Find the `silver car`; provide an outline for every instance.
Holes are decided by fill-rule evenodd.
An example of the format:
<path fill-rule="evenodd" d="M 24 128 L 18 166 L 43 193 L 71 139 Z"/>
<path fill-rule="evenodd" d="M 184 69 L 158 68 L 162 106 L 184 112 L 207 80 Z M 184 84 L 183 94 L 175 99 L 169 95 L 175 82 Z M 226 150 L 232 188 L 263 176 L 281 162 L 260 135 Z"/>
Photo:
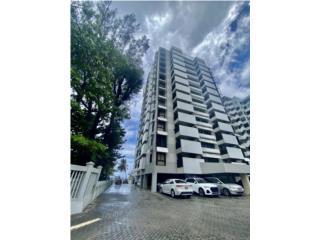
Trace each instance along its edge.
<path fill-rule="evenodd" d="M 218 184 L 218 186 L 220 190 L 221 193 L 226 196 L 235 195 L 243 195 L 244 191 L 243 187 L 237 184 L 231 183 L 224 183 L 219 179 L 215 177 L 209 177 L 205 178 L 207 181 L 213 183 Z"/>

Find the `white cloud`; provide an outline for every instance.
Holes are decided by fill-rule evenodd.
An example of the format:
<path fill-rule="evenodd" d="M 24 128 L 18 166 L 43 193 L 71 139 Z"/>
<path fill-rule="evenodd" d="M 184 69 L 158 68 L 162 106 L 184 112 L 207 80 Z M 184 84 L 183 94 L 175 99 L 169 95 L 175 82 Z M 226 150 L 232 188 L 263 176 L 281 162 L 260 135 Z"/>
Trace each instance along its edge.
<path fill-rule="evenodd" d="M 242 8 L 244 3 L 236 3 L 231 7 L 227 16 L 218 28 L 214 29 L 206 35 L 202 42 L 193 48 L 192 53 L 193 55 L 198 56 L 206 60 L 209 64 L 213 71 L 214 76 L 218 81 L 219 87 L 223 95 L 231 96 L 244 97 L 249 96 L 249 86 L 250 66 L 249 59 L 246 63 L 241 63 L 240 67 L 235 67 L 231 68 L 230 65 L 238 64 L 236 56 L 244 49 L 249 48 L 250 35 L 249 34 L 249 15 L 239 17 L 239 13 Z M 236 31 L 230 31 L 230 26 L 236 19 Z"/>

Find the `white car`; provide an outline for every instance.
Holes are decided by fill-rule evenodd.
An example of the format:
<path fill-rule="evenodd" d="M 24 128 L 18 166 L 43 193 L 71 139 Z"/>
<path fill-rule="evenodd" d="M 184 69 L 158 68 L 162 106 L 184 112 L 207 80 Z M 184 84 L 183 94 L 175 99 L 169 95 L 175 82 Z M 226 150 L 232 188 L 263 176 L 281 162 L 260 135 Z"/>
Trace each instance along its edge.
<path fill-rule="evenodd" d="M 215 177 L 207 177 L 206 179 L 210 182 L 216 184 L 218 184 L 220 190 L 222 194 L 226 196 L 235 195 L 242 195 L 244 194 L 244 190 L 243 187 L 237 184 L 231 183 L 225 183 L 223 182 L 219 179 Z"/>
<path fill-rule="evenodd" d="M 160 188 L 159 189 L 160 193 L 170 194 L 173 198 L 176 196 L 182 196 L 191 197 L 193 193 L 193 190 L 191 185 L 186 183 L 184 180 L 178 179 L 167 179 L 164 183 L 160 184 Z"/>
<path fill-rule="evenodd" d="M 219 186 L 217 184 L 211 183 L 202 178 L 192 177 L 193 178 L 188 178 L 187 177 L 186 182 L 191 184 L 194 192 L 198 194 L 203 197 L 204 196 L 219 196 L 220 194 Z"/>

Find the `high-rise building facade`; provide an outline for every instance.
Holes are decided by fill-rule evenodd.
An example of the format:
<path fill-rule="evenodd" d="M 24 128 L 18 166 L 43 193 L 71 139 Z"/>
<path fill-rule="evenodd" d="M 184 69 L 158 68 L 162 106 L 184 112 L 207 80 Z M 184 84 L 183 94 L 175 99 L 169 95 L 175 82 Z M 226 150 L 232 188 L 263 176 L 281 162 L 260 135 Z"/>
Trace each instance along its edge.
<path fill-rule="evenodd" d="M 222 102 L 221 96 L 214 81 L 210 70 L 202 59 L 189 57 L 177 48 L 173 47 L 169 50 L 160 47 L 155 56 L 154 62 L 148 77 L 144 90 L 139 132 L 137 141 L 134 173 L 136 181 L 142 187 L 156 191 L 157 184 L 169 178 L 184 178 L 188 176 L 217 176 L 223 179 L 241 179 L 246 192 L 249 193 L 249 166 L 246 161 L 227 114 Z"/>
<path fill-rule="evenodd" d="M 244 156 L 246 161 L 250 161 L 250 96 L 243 99 L 240 99 L 236 97 L 231 98 L 223 96 L 223 101 L 225 108 L 227 112 L 236 136 L 240 145 L 240 147 L 243 151 Z"/>

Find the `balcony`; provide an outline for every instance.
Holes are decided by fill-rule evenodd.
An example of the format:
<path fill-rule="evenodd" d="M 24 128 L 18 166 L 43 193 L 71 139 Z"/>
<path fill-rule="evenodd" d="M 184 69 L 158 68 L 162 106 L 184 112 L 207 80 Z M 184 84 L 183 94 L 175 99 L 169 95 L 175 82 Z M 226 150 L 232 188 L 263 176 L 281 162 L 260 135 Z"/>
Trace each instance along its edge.
<path fill-rule="evenodd" d="M 196 121 L 196 123 L 197 125 L 209 128 L 213 127 L 212 126 L 212 124 L 210 123 L 208 123 L 200 121 Z"/>
<path fill-rule="evenodd" d="M 200 142 L 188 140 L 182 139 L 180 140 L 181 144 L 181 146 L 178 150 L 177 148 L 177 154 L 178 152 L 189 153 L 202 155 L 203 153 L 202 148 Z"/>
<path fill-rule="evenodd" d="M 173 82 L 177 83 L 181 83 L 181 84 L 189 86 L 187 85 L 189 85 L 189 81 L 186 79 L 182 78 L 178 76 L 175 76 Z"/>
<path fill-rule="evenodd" d="M 181 125 L 179 125 L 179 132 L 175 135 L 178 136 L 184 136 L 196 138 L 200 138 L 199 137 L 198 129 L 193 127 L 189 127 Z"/>
<path fill-rule="evenodd" d="M 229 119 L 227 114 L 222 113 L 218 112 L 214 112 L 214 116 L 210 119 L 213 121 L 217 121 L 219 120 L 229 122 Z"/>
<path fill-rule="evenodd" d="M 246 133 L 244 134 L 240 136 L 239 135 L 239 140 L 243 140 L 242 141 L 246 140 L 250 138 L 250 135 Z"/>
<path fill-rule="evenodd" d="M 197 99 L 201 101 L 204 101 L 204 97 L 202 95 L 198 95 L 193 93 L 189 94 L 193 97 L 191 98 Z"/>
<path fill-rule="evenodd" d="M 192 97 L 190 95 L 177 91 L 176 92 L 176 98 L 182 100 L 189 102 L 192 102 Z"/>
<path fill-rule="evenodd" d="M 190 90 L 194 90 L 192 91 L 195 92 L 201 95 L 202 95 L 202 93 L 201 89 L 196 87 L 193 85 L 188 84 L 190 85 Z"/>
<path fill-rule="evenodd" d="M 209 105 L 210 109 L 209 107 L 209 112 L 210 112 L 214 110 L 220 111 L 221 112 L 225 112 L 225 111 L 224 107 L 220 104 L 214 103 L 212 103 Z"/>
<path fill-rule="evenodd" d="M 184 72 L 180 71 L 176 69 L 174 71 L 174 75 L 180 76 L 181 77 L 187 79 L 187 74 Z"/>
<path fill-rule="evenodd" d="M 149 128 L 149 124 L 145 124 L 143 130 L 143 132 L 146 132 Z"/>
<path fill-rule="evenodd" d="M 249 165 L 241 163 L 217 163 L 201 162 L 200 164 L 201 168 L 201 172 L 204 174 L 224 173 L 233 173 L 244 174 L 248 174 L 250 173 L 250 169 Z"/>
<path fill-rule="evenodd" d="M 194 115 L 184 113 L 180 112 L 178 112 L 178 116 L 177 121 L 180 122 L 188 123 L 192 124 L 196 124 L 196 120 Z"/>
<path fill-rule="evenodd" d="M 211 102 L 210 101 L 217 103 L 222 104 L 222 102 L 220 98 L 216 96 L 209 94 L 207 98 L 206 99 L 207 102 Z"/>
<path fill-rule="evenodd" d="M 220 96 L 218 92 L 215 90 L 211 88 L 208 88 L 207 86 L 206 91 L 207 93 L 212 94 L 219 97 Z"/>
<path fill-rule="evenodd" d="M 199 133 L 199 137 L 204 139 L 215 140 L 216 140 L 216 137 L 213 135 L 203 134 Z"/>
<path fill-rule="evenodd" d="M 146 142 L 148 138 L 148 134 L 146 131 L 143 135 L 142 140 L 142 142 Z"/>
<path fill-rule="evenodd" d="M 239 145 L 237 138 L 235 136 L 228 134 L 222 134 L 222 139 L 218 141 L 219 146 L 221 144 L 228 144 Z"/>
<path fill-rule="evenodd" d="M 147 145 L 148 144 L 144 143 L 141 148 L 141 155 L 145 155 L 147 152 Z"/>
<path fill-rule="evenodd" d="M 186 68 L 176 64 L 173 64 L 174 71 L 178 70 L 181 71 L 186 72 L 187 71 Z"/>
<path fill-rule="evenodd" d="M 146 159 L 147 158 L 143 157 L 139 160 L 139 170 L 145 169 Z"/>
<path fill-rule="evenodd" d="M 174 60 L 182 61 L 183 63 L 184 59 L 181 55 L 179 55 L 173 52 L 172 55 L 173 60 Z"/>
<path fill-rule="evenodd" d="M 202 77 L 201 78 L 206 81 L 213 82 L 213 79 L 210 77 L 206 75 L 202 75 Z"/>
<path fill-rule="evenodd" d="M 196 107 L 202 108 L 206 109 L 206 105 L 202 103 L 199 103 L 195 101 L 192 101 L 193 105 Z"/>
<path fill-rule="evenodd" d="M 184 61 L 181 61 L 177 59 L 173 58 L 173 63 L 179 64 L 180 65 L 185 66 L 185 65 Z"/>
<path fill-rule="evenodd" d="M 199 74 L 203 77 L 205 77 L 211 79 L 211 77 L 210 73 L 200 69 Z"/>
<path fill-rule="evenodd" d="M 175 109 L 181 110 L 193 113 L 194 112 L 194 108 L 192 104 L 185 103 L 180 101 L 177 101 L 177 104 Z"/>
<path fill-rule="evenodd" d="M 222 158 L 225 159 L 242 159 L 243 161 L 244 157 L 243 154 L 240 148 L 230 147 L 226 147 L 227 153 L 222 155 Z"/>
<path fill-rule="evenodd" d="M 184 157 L 182 158 L 183 164 L 183 171 L 184 173 L 195 174 L 202 174 L 201 163 L 204 163 L 204 159 L 198 158 L 190 158 Z"/>
<path fill-rule="evenodd" d="M 182 85 L 178 83 L 176 83 L 175 86 L 176 90 L 177 90 L 188 93 L 189 95 L 190 93 L 190 88 L 186 86 Z"/>
<path fill-rule="evenodd" d="M 205 153 L 220 154 L 220 150 L 215 148 L 210 148 L 202 147 L 202 150 L 205 155 Z"/>
<path fill-rule="evenodd" d="M 203 85 L 201 86 L 209 87 L 215 89 L 216 89 L 215 85 L 213 83 L 206 81 L 203 80 L 201 84 Z"/>

